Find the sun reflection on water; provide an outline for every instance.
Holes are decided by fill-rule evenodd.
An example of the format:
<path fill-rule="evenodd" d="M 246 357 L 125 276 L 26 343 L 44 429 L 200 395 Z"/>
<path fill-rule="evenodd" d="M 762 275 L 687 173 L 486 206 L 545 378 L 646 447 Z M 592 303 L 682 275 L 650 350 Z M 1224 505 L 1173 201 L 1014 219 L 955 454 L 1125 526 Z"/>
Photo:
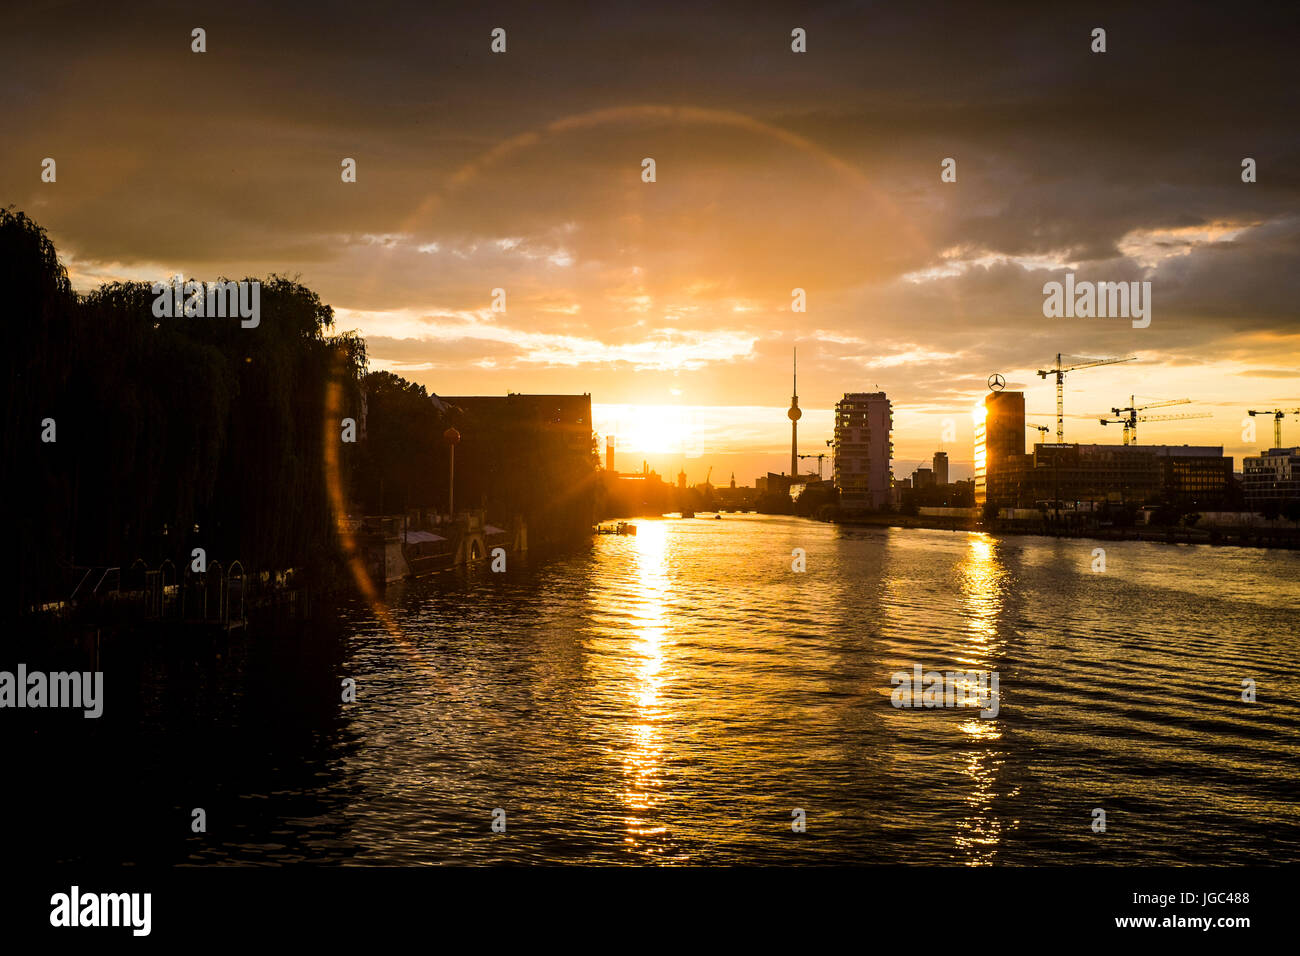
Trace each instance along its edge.
<path fill-rule="evenodd" d="M 962 798 L 967 814 L 960 820 L 954 842 L 971 866 L 993 864 L 1007 830 L 1016 825 L 1016 821 L 1006 822 L 995 812 L 994 801 L 1016 796 L 1018 789 L 1002 795 L 999 791 L 999 775 L 1004 763 L 1004 754 L 995 747 L 1002 736 L 997 717 L 973 717 L 957 725 L 964 737 L 961 768 L 969 782 Z M 957 570 L 961 585 L 964 631 L 968 646 L 964 648 L 963 667 L 991 672 L 998 668 L 999 650 L 998 618 L 1003 608 L 1003 582 L 1006 572 L 999 563 L 994 540 L 986 535 L 970 535 L 968 551 Z"/>
<path fill-rule="evenodd" d="M 623 797 L 628 808 L 625 843 L 643 848 L 648 838 L 662 835 L 666 829 L 654 821 L 654 811 L 660 801 L 662 746 L 658 725 L 665 715 L 660 693 L 663 680 L 664 648 L 667 641 L 667 596 L 670 586 L 667 570 L 667 528 L 663 522 L 638 522 L 636 536 L 629 539 L 635 546 L 635 579 L 626 612 L 635 628 L 635 639 L 630 651 L 637 660 L 631 691 L 633 709 L 629 746 L 624 757 L 624 768 L 627 782 Z"/>
<path fill-rule="evenodd" d="M 1002 607 L 1002 579 L 1005 573 L 996 560 L 994 540 L 983 534 L 972 534 L 969 539 L 967 554 L 958 568 L 966 630 L 972 641 L 978 645 L 988 645 L 997 639 L 996 618 Z"/>

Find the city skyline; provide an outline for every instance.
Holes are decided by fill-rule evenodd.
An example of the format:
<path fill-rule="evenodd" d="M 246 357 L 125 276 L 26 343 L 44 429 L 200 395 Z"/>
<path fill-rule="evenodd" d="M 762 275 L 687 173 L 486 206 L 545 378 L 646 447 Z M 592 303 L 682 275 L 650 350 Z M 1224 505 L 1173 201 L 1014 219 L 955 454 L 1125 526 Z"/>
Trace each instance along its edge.
<path fill-rule="evenodd" d="M 765 472 L 788 472 L 789 426 L 785 406 L 610 405 L 593 396 L 593 426 L 602 439 L 614 434 L 620 470 L 640 470 L 642 460 L 664 475 L 684 466 L 694 482 L 697 471 L 701 482 L 711 465 L 720 473 L 736 469 L 738 483 L 744 470 L 748 484 Z M 1272 419 L 1249 417 L 1248 410 L 1280 407 L 1298 402 L 1279 398 L 1251 403 L 1228 401 L 1212 403 L 1192 399 L 1189 404 L 1170 409 L 1171 413 L 1209 414 L 1213 417 L 1143 424 L 1139 444 L 1222 446 L 1240 470 L 1241 459 L 1272 446 Z M 966 407 L 956 407 L 952 413 L 921 412 L 891 394 L 894 407 L 895 477 L 905 477 L 915 465 L 928 463 L 936 450 L 948 453 L 955 479 L 973 477 L 973 425 L 970 412 L 988 392 L 982 389 Z M 1110 416 L 1114 405 L 1126 405 L 1131 397 L 1152 401 L 1189 397 L 1129 392 L 1091 413 L 1070 408 L 1090 409 L 1104 398 L 1105 388 L 1066 388 L 1065 436 L 1068 444 L 1123 444 L 1122 429 L 1116 424 L 1102 426 L 1098 418 Z M 809 407 L 801 397 L 800 452 L 820 452 L 833 431 L 834 407 Z M 1030 423 L 1055 427 L 1054 386 L 1008 377 L 1006 389 L 1025 392 Z M 1300 419 L 1290 415 L 1282 422 L 1283 448 L 1300 444 Z M 1043 437 L 1028 429 L 1025 444 L 1055 440 L 1053 433 Z M 1242 440 L 1243 430 L 1253 420 L 1256 440 Z M 943 440 L 944 427 L 951 419 L 956 439 Z M 669 430 L 678 429 L 684 437 L 668 441 Z M 800 472 L 815 472 L 815 462 L 805 462 Z M 738 448 L 737 435 L 750 444 Z"/>

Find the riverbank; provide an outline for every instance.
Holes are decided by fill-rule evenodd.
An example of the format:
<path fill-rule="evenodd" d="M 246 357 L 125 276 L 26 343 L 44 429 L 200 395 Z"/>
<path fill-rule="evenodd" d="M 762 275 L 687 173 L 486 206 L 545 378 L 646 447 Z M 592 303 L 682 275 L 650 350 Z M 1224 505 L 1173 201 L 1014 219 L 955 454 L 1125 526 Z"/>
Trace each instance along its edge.
<path fill-rule="evenodd" d="M 1107 541 L 1146 541 L 1176 544 L 1198 544 L 1274 548 L 1289 550 L 1300 549 L 1300 529 L 1274 528 L 1242 528 L 1236 529 L 1138 526 L 1127 528 L 1111 528 L 1055 526 L 1048 522 L 997 520 L 879 513 L 813 519 L 849 526 L 891 527 L 976 532 L 995 534 L 1088 539 Z"/>

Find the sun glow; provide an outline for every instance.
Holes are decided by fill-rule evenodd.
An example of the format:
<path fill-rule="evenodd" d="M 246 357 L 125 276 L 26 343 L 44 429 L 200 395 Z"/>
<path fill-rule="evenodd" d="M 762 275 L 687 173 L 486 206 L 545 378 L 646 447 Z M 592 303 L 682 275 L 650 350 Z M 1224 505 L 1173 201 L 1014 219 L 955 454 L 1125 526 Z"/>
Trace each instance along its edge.
<path fill-rule="evenodd" d="M 629 406 L 621 407 L 611 415 L 608 425 L 610 433 L 616 435 L 620 450 L 645 454 L 664 454 L 671 453 L 698 454 L 699 435 L 694 410 L 678 406 Z"/>

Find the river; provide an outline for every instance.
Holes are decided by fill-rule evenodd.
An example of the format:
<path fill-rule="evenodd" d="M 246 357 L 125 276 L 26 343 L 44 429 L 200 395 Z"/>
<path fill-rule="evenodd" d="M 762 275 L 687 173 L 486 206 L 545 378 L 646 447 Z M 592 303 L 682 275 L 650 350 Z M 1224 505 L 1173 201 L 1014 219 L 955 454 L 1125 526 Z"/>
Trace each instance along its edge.
<path fill-rule="evenodd" d="M 174 648 L 105 651 L 106 717 L 70 726 L 84 746 L 69 766 L 31 776 L 25 813 L 69 818 L 48 848 L 56 858 L 179 863 L 789 863 L 1116 864 L 1300 862 L 1300 717 L 1295 670 L 1300 635 L 1300 553 L 1263 550 L 837 526 L 793 518 L 730 514 L 722 518 L 638 520 L 636 536 L 598 536 L 581 553 L 390 586 L 383 615 L 356 598 L 326 609 L 309 628 L 254 632 L 200 660 Z M 891 674 L 922 669 L 997 672 L 1000 710 L 893 707 Z M 343 679 L 355 680 L 356 702 L 342 702 Z M 792 571 L 795 549 L 803 549 L 806 571 Z M 203 809 L 206 830 L 194 833 L 194 809 Z M 1254 681 L 1255 701 L 1242 700 L 1245 679 Z M 1103 543 L 1106 570 L 1093 571 Z"/>

